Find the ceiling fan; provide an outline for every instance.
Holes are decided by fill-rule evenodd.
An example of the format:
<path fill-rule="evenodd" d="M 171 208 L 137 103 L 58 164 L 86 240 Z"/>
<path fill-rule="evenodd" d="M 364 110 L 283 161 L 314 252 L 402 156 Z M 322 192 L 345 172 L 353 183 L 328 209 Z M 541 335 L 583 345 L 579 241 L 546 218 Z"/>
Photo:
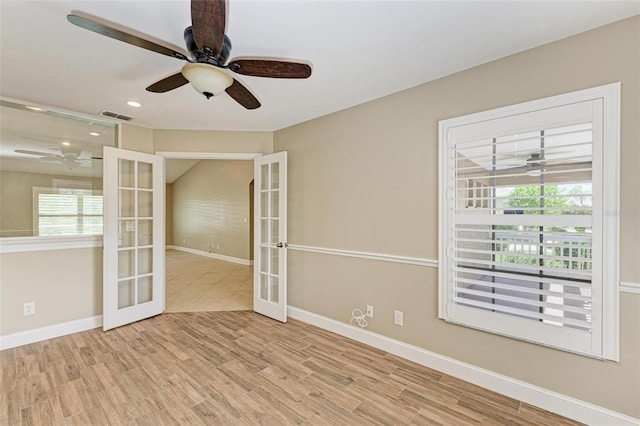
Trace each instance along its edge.
<path fill-rule="evenodd" d="M 500 171 L 509 173 L 514 172 L 523 172 L 530 176 L 539 176 L 543 172 L 551 170 L 558 170 L 558 171 L 569 168 L 583 167 L 591 167 L 592 161 L 576 161 L 576 159 L 562 158 L 554 160 L 545 158 L 543 152 L 531 152 L 526 160 L 524 164 L 514 165 L 509 165 L 508 167 L 500 169 Z M 570 152 L 568 151 L 556 151 L 555 154 L 563 152 Z"/>
<path fill-rule="evenodd" d="M 544 172 L 544 167 L 546 160 L 542 153 L 543 152 L 533 152 L 530 157 L 526 160 L 525 165 L 526 173 L 529 175 L 539 175 L 543 170 Z"/>
<path fill-rule="evenodd" d="M 50 153 L 36 151 L 17 149 L 13 151 L 17 153 L 38 156 L 38 160 L 49 161 L 53 161 L 58 162 L 66 166 L 70 170 L 83 165 L 90 165 L 92 160 L 102 160 L 101 157 L 80 158 L 83 152 L 80 148 L 72 146 L 60 145 L 60 154 Z"/>
<path fill-rule="evenodd" d="M 308 78 L 311 74 L 311 67 L 303 63 L 284 61 L 272 58 L 248 59 L 233 59 L 227 63 L 231 49 L 231 41 L 225 33 L 226 23 L 226 0 L 191 0 L 191 15 L 192 25 L 184 29 L 184 39 L 191 56 L 133 34 L 103 20 L 76 13 L 68 14 L 67 19 L 75 25 L 108 37 L 187 62 L 179 72 L 160 80 L 145 89 L 151 92 L 164 93 L 190 83 L 200 93 L 208 98 L 225 92 L 247 109 L 256 109 L 262 105 L 245 86 L 224 70 L 249 76 L 279 78 Z"/>

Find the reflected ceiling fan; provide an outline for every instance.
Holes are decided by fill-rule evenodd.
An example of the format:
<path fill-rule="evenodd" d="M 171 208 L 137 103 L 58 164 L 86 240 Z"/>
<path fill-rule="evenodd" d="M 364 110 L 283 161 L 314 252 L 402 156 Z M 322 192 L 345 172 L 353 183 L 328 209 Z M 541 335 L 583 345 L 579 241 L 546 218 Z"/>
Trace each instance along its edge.
<path fill-rule="evenodd" d="M 36 151 L 17 149 L 13 151 L 17 153 L 38 156 L 38 160 L 47 161 L 58 162 L 66 166 L 70 170 L 83 165 L 90 165 L 93 160 L 102 160 L 102 157 L 97 157 L 81 158 L 83 150 L 77 147 L 62 145 L 60 148 L 60 154 L 50 153 Z"/>
<path fill-rule="evenodd" d="M 505 172 L 523 172 L 531 176 L 539 176 L 540 174 L 548 169 L 587 166 L 591 166 L 591 161 L 577 161 L 566 158 L 562 158 L 554 160 L 547 160 L 542 152 L 531 152 L 522 165 L 510 165 L 507 167 L 499 170 Z M 557 151 L 555 154 L 563 153 L 568 151 Z"/>
<path fill-rule="evenodd" d="M 75 13 L 68 14 L 67 18 L 70 22 L 78 26 L 108 37 L 187 62 L 180 72 L 167 77 L 147 87 L 146 91 L 164 93 L 190 83 L 200 93 L 208 98 L 225 92 L 247 109 L 257 109 L 262 105 L 245 86 L 231 76 L 226 70 L 249 76 L 277 78 L 308 78 L 311 74 L 311 67 L 303 63 L 284 61 L 272 58 L 248 59 L 234 59 L 227 63 L 231 49 L 231 40 L 225 35 L 226 21 L 226 0 L 191 0 L 191 15 L 192 25 L 184 29 L 184 39 L 191 56 L 133 34 L 122 28 L 97 18 Z"/>
<path fill-rule="evenodd" d="M 538 175 L 544 170 L 544 166 L 546 162 L 546 160 L 542 152 L 534 152 L 526 161 L 524 166 L 526 170 L 525 172 L 529 175 Z"/>
<path fill-rule="evenodd" d="M 545 163 L 545 157 L 541 151 L 532 151 L 528 152 L 524 151 L 526 152 L 521 152 L 514 155 L 514 154 L 505 155 L 504 158 L 498 158 L 498 161 L 504 161 L 509 163 L 503 164 L 501 170 L 508 170 L 512 169 L 517 170 L 523 170 L 529 167 L 539 166 Z"/>

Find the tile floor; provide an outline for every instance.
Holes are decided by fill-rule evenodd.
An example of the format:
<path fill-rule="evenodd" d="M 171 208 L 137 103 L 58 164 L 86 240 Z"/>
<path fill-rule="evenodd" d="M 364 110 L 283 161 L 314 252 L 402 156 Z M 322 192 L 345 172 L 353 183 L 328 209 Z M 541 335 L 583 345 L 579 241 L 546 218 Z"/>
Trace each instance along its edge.
<path fill-rule="evenodd" d="M 234 311 L 239 310 L 251 310 L 253 306 L 253 267 L 219 260 L 175 250 L 166 250 L 166 312 Z"/>

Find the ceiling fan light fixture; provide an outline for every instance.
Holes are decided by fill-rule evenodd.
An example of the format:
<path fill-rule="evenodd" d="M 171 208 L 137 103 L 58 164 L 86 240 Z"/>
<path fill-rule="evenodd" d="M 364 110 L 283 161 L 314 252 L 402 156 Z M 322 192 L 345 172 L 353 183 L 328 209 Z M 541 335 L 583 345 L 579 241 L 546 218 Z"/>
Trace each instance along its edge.
<path fill-rule="evenodd" d="M 542 153 L 532 153 L 530 157 L 526 160 L 526 164 L 527 168 L 526 173 L 529 176 L 536 177 L 540 176 L 544 169 L 544 165 L 545 159 Z"/>
<path fill-rule="evenodd" d="M 233 84 L 233 78 L 228 74 L 222 70 L 212 65 L 200 63 L 188 63 L 183 67 L 181 71 L 184 77 L 189 81 L 196 91 L 204 95 L 208 98 L 220 94 Z"/>

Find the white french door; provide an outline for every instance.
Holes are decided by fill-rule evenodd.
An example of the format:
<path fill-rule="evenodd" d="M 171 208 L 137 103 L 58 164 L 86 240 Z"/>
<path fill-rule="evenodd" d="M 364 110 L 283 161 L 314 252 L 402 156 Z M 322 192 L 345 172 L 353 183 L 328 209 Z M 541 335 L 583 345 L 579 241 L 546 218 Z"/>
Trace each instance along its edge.
<path fill-rule="evenodd" d="M 108 147 L 104 147 L 104 242 L 103 265 L 103 329 L 107 330 L 162 313 L 165 305 L 164 190 L 164 157 Z"/>
<path fill-rule="evenodd" d="M 255 222 L 254 226 L 256 239 L 254 259 L 254 311 L 282 322 L 286 322 L 287 318 L 287 225 L 287 152 L 279 152 L 254 159 L 254 189 Z"/>

